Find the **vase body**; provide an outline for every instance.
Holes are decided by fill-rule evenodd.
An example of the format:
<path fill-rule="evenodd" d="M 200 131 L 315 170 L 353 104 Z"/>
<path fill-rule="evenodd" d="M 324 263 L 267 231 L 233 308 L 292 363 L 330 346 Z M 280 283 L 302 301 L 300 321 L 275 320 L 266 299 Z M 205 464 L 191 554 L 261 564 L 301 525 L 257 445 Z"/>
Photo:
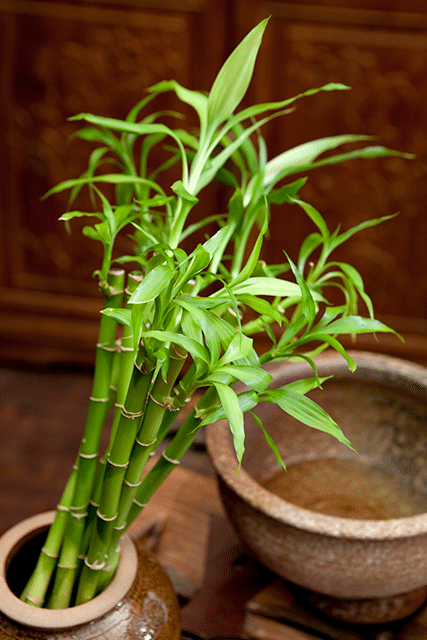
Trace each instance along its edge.
<path fill-rule="evenodd" d="M 225 509 L 239 537 L 260 562 L 284 579 L 304 590 L 311 603 L 332 616 L 349 622 L 381 623 L 402 618 L 419 608 L 427 597 L 427 369 L 412 363 L 382 355 L 355 352 L 356 372 L 350 373 L 342 356 L 325 354 L 317 359 L 318 376 L 334 376 L 309 395 L 335 419 L 356 449 L 353 451 L 328 434 L 306 427 L 271 404 L 261 403 L 255 411 L 282 454 L 288 471 L 283 473 L 257 424 L 250 416 L 245 422 L 246 449 L 239 475 L 228 423 L 222 422 L 207 429 L 208 452 L 219 477 L 220 489 Z M 270 370 L 274 380 L 270 386 L 274 388 L 314 375 L 307 363 L 275 364 Z M 364 485 L 365 477 L 319 475 L 319 470 L 329 470 L 331 461 L 337 469 L 351 469 L 360 464 L 367 479 L 381 471 L 382 485 Z M 286 481 L 297 468 L 302 469 L 290 493 L 277 493 L 268 488 L 277 477 Z M 383 503 L 393 495 L 400 510 L 392 515 L 381 516 Z M 400 500 L 400 495 L 409 497 L 408 505 Z M 317 474 L 309 481 L 314 468 Z"/>
<path fill-rule="evenodd" d="M 156 559 L 139 544 L 126 537 L 123 541 L 121 558 L 115 577 L 105 591 L 88 603 L 62 610 L 39 609 L 23 604 L 8 586 L 16 582 L 14 574 L 20 574 L 18 553 L 24 553 L 26 546 L 46 532 L 54 512 L 30 518 L 0 537 L 0 640 L 18 639 L 23 640 L 88 640 L 101 638 L 105 640 L 178 640 L 180 636 L 180 613 L 178 601 L 168 576 Z"/>

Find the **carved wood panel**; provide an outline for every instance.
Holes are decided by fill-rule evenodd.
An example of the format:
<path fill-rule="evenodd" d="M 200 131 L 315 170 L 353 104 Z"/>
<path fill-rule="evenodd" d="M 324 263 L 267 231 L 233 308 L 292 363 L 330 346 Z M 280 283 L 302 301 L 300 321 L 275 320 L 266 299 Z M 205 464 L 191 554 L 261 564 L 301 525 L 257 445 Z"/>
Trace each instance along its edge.
<path fill-rule="evenodd" d="M 325 215 L 330 230 L 340 225 L 346 229 L 367 219 L 400 212 L 398 218 L 361 233 L 337 252 L 337 258 L 350 261 L 360 269 L 379 316 L 393 316 L 394 324 L 406 332 L 427 334 L 427 218 L 425 214 L 427 181 L 427 117 L 425 109 L 427 94 L 427 14 L 410 13 L 412 3 L 397 3 L 402 12 L 374 10 L 374 3 L 363 2 L 365 8 L 349 9 L 348 3 L 336 2 L 334 9 L 320 2 L 306 3 L 252 2 L 253 22 L 272 13 L 260 58 L 254 95 L 256 100 L 281 99 L 330 82 L 341 82 L 351 87 L 350 91 L 319 94 L 299 102 L 295 112 L 271 124 L 266 132 L 272 155 L 310 139 L 344 133 L 362 133 L 375 136 L 378 143 L 399 150 L 416 154 L 416 159 L 409 161 L 394 157 L 372 161 L 353 161 L 338 167 L 320 169 L 310 175 L 302 194 Z M 276 212 L 269 255 L 282 262 L 284 244 L 294 257 L 301 240 L 315 228 L 295 206 Z M 241 2 L 239 16 L 243 26 L 248 12 L 248 2 Z"/>
<path fill-rule="evenodd" d="M 82 141 L 69 139 L 77 125 L 66 119 L 77 113 L 89 112 L 112 117 L 123 117 L 143 97 L 145 89 L 163 79 L 174 78 L 185 86 L 206 89 L 224 57 L 223 1 L 216 3 L 206 0 L 175 2 L 82 2 L 18 0 L 0 0 L 1 82 L 0 120 L 4 126 L 0 141 L 3 164 L 0 181 L 0 213 L 3 241 L 0 303 L 3 311 L 0 321 L 0 331 L 12 341 L 25 332 L 27 343 L 52 344 L 52 329 L 48 319 L 56 316 L 58 329 L 53 341 L 61 349 L 61 336 L 70 330 L 69 320 L 89 322 L 91 336 L 97 320 L 98 298 L 96 285 L 90 274 L 99 266 L 97 244 L 83 237 L 74 223 L 71 239 L 59 218 L 66 208 L 67 193 L 43 200 L 42 195 L 61 180 L 80 175 L 85 168 L 90 147 Z M 178 104 L 171 93 L 156 104 L 159 109 L 177 109 Z M 30 336 L 29 317 L 35 321 L 35 333 Z M 85 342 L 85 338 L 74 335 L 76 342 Z"/>

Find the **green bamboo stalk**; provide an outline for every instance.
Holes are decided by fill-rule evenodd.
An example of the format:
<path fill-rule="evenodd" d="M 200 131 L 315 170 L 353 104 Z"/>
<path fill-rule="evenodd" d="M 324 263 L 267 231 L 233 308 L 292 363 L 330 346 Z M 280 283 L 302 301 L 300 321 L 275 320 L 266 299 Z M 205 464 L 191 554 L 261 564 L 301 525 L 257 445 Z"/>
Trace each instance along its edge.
<path fill-rule="evenodd" d="M 96 473 L 93 491 L 89 507 L 89 512 L 79 557 L 84 558 L 88 551 L 101 498 L 103 481 L 108 458 L 111 452 L 117 431 L 129 386 L 133 368 L 136 351 L 133 342 L 133 327 L 124 325 L 123 330 L 123 334 L 118 347 L 117 355 L 118 357 L 117 368 L 115 408 L 114 415 L 108 447 L 99 461 Z M 128 276 L 126 291 L 126 302 L 143 278 L 141 272 L 131 272 Z"/>
<path fill-rule="evenodd" d="M 84 560 L 84 565 L 80 579 L 76 599 L 77 605 L 93 598 L 97 590 L 98 573 L 105 565 L 105 555 L 117 515 L 120 496 L 120 491 L 136 435 L 144 412 L 146 399 L 149 389 L 154 369 L 154 364 L 151 360 L 147 360 L 143 345 L 141 344 L 134 367 L 125 404 L 122 410 L 116 436 L 107 462 L 103 484 L 101 498 L 91 542 L 88 553 Z"/>
<path fill-rule="evenodd" d="M 94 378 L 85 428 L 78 455 L 78 465 L 77 480 L 68 520 L 51 595 L 48 604 L 48 608 L 66 608 L 70 605 L 75 578 L 79 563 L 79 554 L 84 532 L 84 528 L 96 472 L 100 440 L 106 416 L 106 409 L 111 401 L 110 381 L 114 355 L 116 351 L 116 339 L 117 321 L 102 313 L 96 354 Z M 123 299 L 124 270 L 109 271 L 108 287 L 105 300 L 105 307 L 120 307 Z"/>
<path fill-rule="evenodd" d="M 181 347 L 172 345 L 170 349 L 170 364 L 166 381 L 160 376 L 158 376 L 149 395 L 149 399 L 142 423 L 135 441 L 130 458 L 129 465 L 126 471 L 121 492 L 118 514 L 115 529 L 120 531 L 126 527 L 128 512 L 139 486 L 142 481 L 142 476 L 147 462 L 151 454 L 168 432 L 163 430 L 170 425 L 170 419 L 175 417 L 176 413 L 171 411 L 174 399 L 170 396 L 172 389 L 182 369 L 187 355 Z"/>
<path fill-rule="evenodd" d="M 198 414 L 197 409 L 192 409 L 184 422 L 174 437 L 169 445 L 159 458 L 153 467 L 144 478 L 133 501 L 131 509 L 129 510 L 128 523 L 133 522 L 147 504 L 149 500 L 165 479 L 180 462 L 181 458 L 188 449 L 193 441 L 199 429 L 202 419 Z"/>
<path fill-rule="evenodd" d="M 50 527 L 47 537 L 42 548 L 35 568 L 20 597 L 22 601 L 33 606 L 42 607 L 45 601 L 46 594 L 54 572 L 59 554 L 63 538 L 68 517 L 69 509 L 74 493 L 77 477 L 77 468 L 74 466 L 59 503 L 57 509 L 54 521 Z"/>

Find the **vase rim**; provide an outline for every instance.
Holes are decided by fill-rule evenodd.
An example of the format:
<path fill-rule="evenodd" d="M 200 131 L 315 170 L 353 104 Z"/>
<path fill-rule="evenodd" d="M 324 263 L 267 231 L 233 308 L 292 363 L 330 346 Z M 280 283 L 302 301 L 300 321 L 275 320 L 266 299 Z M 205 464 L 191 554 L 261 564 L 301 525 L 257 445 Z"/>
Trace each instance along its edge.
<path fill-rule="evenodd" d="M 343 538 L 371 540 L 391 540 L 405 537 L 410 538 L 427 534 L 427 513 L 406 517 L 383 520 L 353 519 L 319 513 L 296 505 L 274 494 L 257 482 L 245 469 L 242 464 L 237 474 L 238 466 L 227 420 L 223 420 L 208 426 L 206 432 L 206 443 L 209 456 L 218 475 L 241 499 L 273 519 L 308 532 Z M 413 362 L 383 354 L 355 350 L 348 352 L 357 364 L 356 374 L 350 372 L 345 361 L 339 354 L 328 351 L 315 358 L 319 376 L 324 374 L 324 370 L 331 366 L 345 376 L 361 375 L 375 380 L 375 369 L 380 364 L 386 369 L 391 378 L 405 380 L 416 386 L 420 396 L 427 397 L 427 368 Z M 265 368 L 274 375 L 279 375 L 285 366 L 292 372 L 287 381 L 313 370 L 306 361 L 291 363 L 275 362 Z M 237 392 L 245 387 L 239 382 L 235 387 Z"/>
<path fill-rule="evenodd" d="M 103 616 L 121 601 L 131 588 L 137 574 L 137 552 L 133 542 L 129 536 L 125 535 L 121 539 L 120 561 L 114 578 L 105 590 L 87 603 L 64 609 L 49 609 L 34 607 L 23 602 L 10 590 L 6 578 L 6 568 L 8 559 L 20 540 L 32 532 L 49 526 L 54 519 L 55 511 L 50 511 L 29 517 L 11 528 L 0 537 L 0 611 L 15 622 L 40 629 L 64 629 L 80 625 Z"/>

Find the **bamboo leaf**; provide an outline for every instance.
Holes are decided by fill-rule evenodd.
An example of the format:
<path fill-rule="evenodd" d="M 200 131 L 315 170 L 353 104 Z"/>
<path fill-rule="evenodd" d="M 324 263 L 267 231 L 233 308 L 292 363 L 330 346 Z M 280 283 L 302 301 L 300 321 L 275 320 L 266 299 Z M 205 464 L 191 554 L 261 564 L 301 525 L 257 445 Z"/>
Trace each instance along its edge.
<path fill-rule="evenodd" d="M 169 343 L 170 342 L 181 346 L 190 353 L 193 359 L 198 358 L 202 360 L 207 364 L 209 364 L 209 355 L 206 349 L 198 342 L 186 336 L 170 331 L 165 331 L 150 330 L 142 332 L 142 336 L 145 338 L 153 338 L 160 341 Z"/>
<path fill-rule="evenodd" d="M 156 298 L 171 282 L 175 274 L 171 268 L 164 264 L 160 264 L 152 269 L 144 278 L 129 298 L 128 304 L 143 304 Z"/>
<path fill-rule="evenodd" d="M 249 32 L 239 45 L 233 51 L 220 70 L 213 84 L 208 98 L 207 107 L 209 125 L 214 128 L 229 117 L 240 103 L 244 96 L 251 80 L 258 51 L 268 19 L 265 19 Z"/>
<path fill-rule="evenodd" d="M 244 442 L 245 438 L 243 412 L 240 406 L 236 393 L 229 386 L 219 383 L 213 383 L 217 392 L 222 406 L 226 414 L 233 437 L 233 441 L 237 459 L 240 467 L 244 451 Z"/>
<path fill-rule="evenodd" d="M 290 389 L 286 386 L 276 390 L 269 390 L 267 395 L 284 411 L 304 424 L 315 429 L 328 433 L 347 446 L 353 448 L 350 442 L 345 436 L 335 421 L 330 417 L 326 411 L 309 398 L 293 389 Z"/>
<path fill-rule="evenodd" d="M 274 296 L 278 296 L 283 298 L 290 297 L 301 298 L 301 290 L 298 284 L 289 281 L 271 277 L 251 277 L 245 282 L 233 287 L 233 292 L 236 296 L 247 293 L 255 295 Z M 315 301 L 320 301 L 324 298 L 318 293 L 313 291 L 312 295 Z"/>
<path fill-rule="evenodd" d="M 258 392 L 264 391 L 272 381 L 272 376 L 267 372 L 260 368 L 256 368 L 249 365 L 228 365 L 219 367 L 209 376 L 208 381 L 217 381 L 229 384 L 227 381 L 227 375 L 229 380 L 235 378 L 243 383 L 250 388 Z"/>
<path fill-rule="evenodd" d="M 268 317 L 275 321 L 280 325 L 282 323 L 283 317 L 280 311 L 274 307 L 264 299 L 250 294 L 240 294 L 238 297 L 239 302 L 240 302 L 256 311 L 260 314 Z"/>
<path fill-rule="evenodd" d="M 334 321 L 321 329 L 322 334 L 336 335 L 368 333 L 385 332 L 389 332 L 398 335 L 394 330 L 378 320 L 370 318 L 366 318 L 359 316 L 347 316 Z M 312 332 L 312 338 L 315 339 L 316 334 Z"/>
<path fill-rule="evenodd" d="M 248 356 L 252 349 L 253 344 L 253 340 L 249 338 L 240 332 L 236 332 L 223 356 L 221 358 L 218 363 L 219 366 L 222 366 L 228 363 L 244 358 Z"/>
<path fill-rule="evenodd" d="M 301 207 L 318 228 L 321 234 L 322 238 L 324 242 L 329 238 L 330 234 L 327 226 L 325 221 L 321 215 L 313 206 L 298 199 L 293 200 L 293 202 Z"/>
<path fill-rule="evenodd" d="M 291 267 L 293 273 L 301 290 L 301 310 L 307 321 L 308 327 L 309 329 L 314 321 L 316 314 L 316 306 L 311 292 L 304 279 L 292 261 L 286 253 L 285 254 Z"/>
<path fill-rule="evenodd" d="M 272 438 L 268 433 L 264 427 L 259 417 L 252 412 L 250 412 L 252 416 L 262 431 L 269 446 L 275 455 L 276 459 L 286 472 L 286 466 L 278 449 Z"/>
<path fill-rule="evenodd" d="M 171 187 L 171 188 L 174 192 L 175 193 L 183 199 L 189 202 L 194 204 L 198 202 L 198 198 L 189 192 L 185 187 L 182 182 L 183 181 L 176 181 Z"/>
<path fill-rule="evenodd" d="M 244 413 L 252 409 L 257 405 L 258 401 L 258 396 L 256 392 L 251 390 L 240 393 L 236 395 L 241 409 Z M 212 424 L 216 422 L 227 418 L 224 408 L 220 406 L 209 412 L 203 419 L 200 426 L 203 426 L 208 424 Z"/>
<path fill-rule="evenodd" d="M 100 312 L 114 319 L 121 324 L 132 328 L 132 311 L 129 309 L 105 308 Z"/>
<path fill-rule="evenodd" d="M 286 169 L 298 167 L 307 167 L 320 155 L 325 152 L 347 143 L 369 140 L 372 136 L 347 134 L 313 140 L 295 147 L 284 152 L 268 162 L 265 168 L 264 181 L 265 186 L 276 183 Z"/>

